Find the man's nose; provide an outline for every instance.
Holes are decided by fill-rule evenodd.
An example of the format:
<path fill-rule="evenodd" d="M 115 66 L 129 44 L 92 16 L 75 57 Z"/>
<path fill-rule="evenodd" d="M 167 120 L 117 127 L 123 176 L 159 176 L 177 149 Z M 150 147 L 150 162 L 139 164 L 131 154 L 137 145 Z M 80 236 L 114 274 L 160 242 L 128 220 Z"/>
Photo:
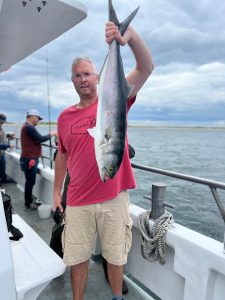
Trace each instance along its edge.
<path fill-rule="evenodd" d="M 81 81 L 86 80 L 86 78 L 85 74 L 80 74 L 80 77 Z"/>

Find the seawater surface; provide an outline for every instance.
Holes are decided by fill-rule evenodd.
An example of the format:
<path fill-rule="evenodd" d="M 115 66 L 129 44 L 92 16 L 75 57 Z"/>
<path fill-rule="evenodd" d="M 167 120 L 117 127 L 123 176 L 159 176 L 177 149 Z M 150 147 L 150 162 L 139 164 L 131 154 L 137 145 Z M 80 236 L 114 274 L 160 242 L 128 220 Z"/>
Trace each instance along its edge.
<path fill-rule="evenodd" d="M 136 155 L 132 162 L 140 164 L 190 175 L 218 181 L 225 182 L 225 157 L 224 153 L 225 145 L 225 129 L 205 128 L 129 128 L 129 142 L 135 147 Z M 135 170 L 135 176 L 137 183 L 137 189 L 131 192 L 131 202 L 148 209 L 150 203 L 142 197 L 147 192 L 150 196 L 152 183 L 159 182 L 167 184 L 166 202 L 175 206 L 174 209 L 167 208 L 173 215 L 176 222 L 189 228 L 219 240 L 223 242 L 224 230 L 224 223 L 209 187 L 177 179 L 151 173 Z M 225 206 L 225 192 L 220 190 L 219 194 Z"/>
<path fill-rule="evenodd" d="M 225 128 L 189 128 L 137 127 L 128 127 L 128 131 L 129 143 L 135 148 L 136 154 L 132 161 L 134 163 L 153 167 L 218 181 L 225 182 Z M 150 202 L 142 197 L 145 195 L 151 196 L 151 187 L 153 183 L 159 182 L 167 185 L 166 192 L 166 202 L 175 206 L 175 209 L 165 208 L 172 213 L 176 222 L 189 228 L 214 238 L 222 242 L 224 234 L 224 224 L 212 194 L 210 188 L 206 186 L 135 169 L 134 171 L 137 184 L 137 189 L 130 191 L 130 201 L 146 209 L 150 209 Z M 4 125 L 6 131 L 14 131 L 19 137 L 20 126 Z M 41 125 L 36 128 L 43 134 L 48 133 L 48 126 Z M 219 195 L 225 207 L 225 191 L 218 190 Z M 52 126 L 52 131 L 57 127 Z M 44 152 L 48 156 L 48 150 Z"/>

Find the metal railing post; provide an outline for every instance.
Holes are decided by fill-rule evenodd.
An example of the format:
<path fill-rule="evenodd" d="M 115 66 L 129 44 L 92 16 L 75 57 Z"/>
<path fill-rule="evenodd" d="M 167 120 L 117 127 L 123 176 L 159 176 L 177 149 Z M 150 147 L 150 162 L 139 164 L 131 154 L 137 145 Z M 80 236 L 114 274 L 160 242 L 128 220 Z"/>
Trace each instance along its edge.
<path fill-rule="evenodd" d="M 50 166 L 51 169 L 53 169 L 53 156 L 52 147 L 50 143 L 49 152 Z"/>
<path fill-rule="evenodd" d="M 166 189 L 166 185 L 162 183 L 153 183 L 152 186 L 152 207 L 150 216 L 152 219 L 156 219 L 160 217 L 161 215 L 165 213 L 165 209 L 164 204 Z"/>
<path fill-rule="evenodd" d="M 210 187 L 211 190 L 217 205 L 220 213 L 223 219 L 223 220 L 225 226 L 225 209 L 223 205 L 223 204 L 220 199 L 216 188 Z M 224 247 L 223 251 L 225 254 L 225 229 L 224 232 L 224 236 L 223 247 Z"/>
<path fill-rule="evenodd" d="M 223 247 L 223 252 L 225 255 L 225 226 L 224 228 L 224 240 L 223 245 L 224 249 Z"/>

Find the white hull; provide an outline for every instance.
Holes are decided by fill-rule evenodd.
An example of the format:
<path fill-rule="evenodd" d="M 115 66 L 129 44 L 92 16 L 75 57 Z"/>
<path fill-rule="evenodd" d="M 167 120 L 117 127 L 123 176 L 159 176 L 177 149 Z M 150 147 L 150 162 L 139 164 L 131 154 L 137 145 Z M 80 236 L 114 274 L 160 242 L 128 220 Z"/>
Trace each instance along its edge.
<path fill-rule="evenodd" d="M 33 52 L 45 45 L 59 36 L 83 20 L 87 15 L 87 8 L 79 2 L 74 0 L 60 0 L 62 1 L 50 0 L 46 1 L 46 5 L 43 5 L 43 1 L 35 0 L 30 1 L 10 0 L 0 0 L 0 73 L 6 70 L 16 63 L 23 59 Z M 24 7 L 23 2 L 27 2 Z M 38 12 L 38 8 L 42 9 Z"/>

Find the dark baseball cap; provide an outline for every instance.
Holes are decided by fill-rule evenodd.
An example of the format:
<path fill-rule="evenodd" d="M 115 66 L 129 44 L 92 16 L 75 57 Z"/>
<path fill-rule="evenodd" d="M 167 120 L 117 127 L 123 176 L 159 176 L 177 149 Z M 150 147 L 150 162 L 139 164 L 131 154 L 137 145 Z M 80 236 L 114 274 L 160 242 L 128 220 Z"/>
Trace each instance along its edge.
<path fill-rule="evenodd" d="M 6 122 L 6 115 L 1 113 L 0 114 L 0 121 Z"/>

